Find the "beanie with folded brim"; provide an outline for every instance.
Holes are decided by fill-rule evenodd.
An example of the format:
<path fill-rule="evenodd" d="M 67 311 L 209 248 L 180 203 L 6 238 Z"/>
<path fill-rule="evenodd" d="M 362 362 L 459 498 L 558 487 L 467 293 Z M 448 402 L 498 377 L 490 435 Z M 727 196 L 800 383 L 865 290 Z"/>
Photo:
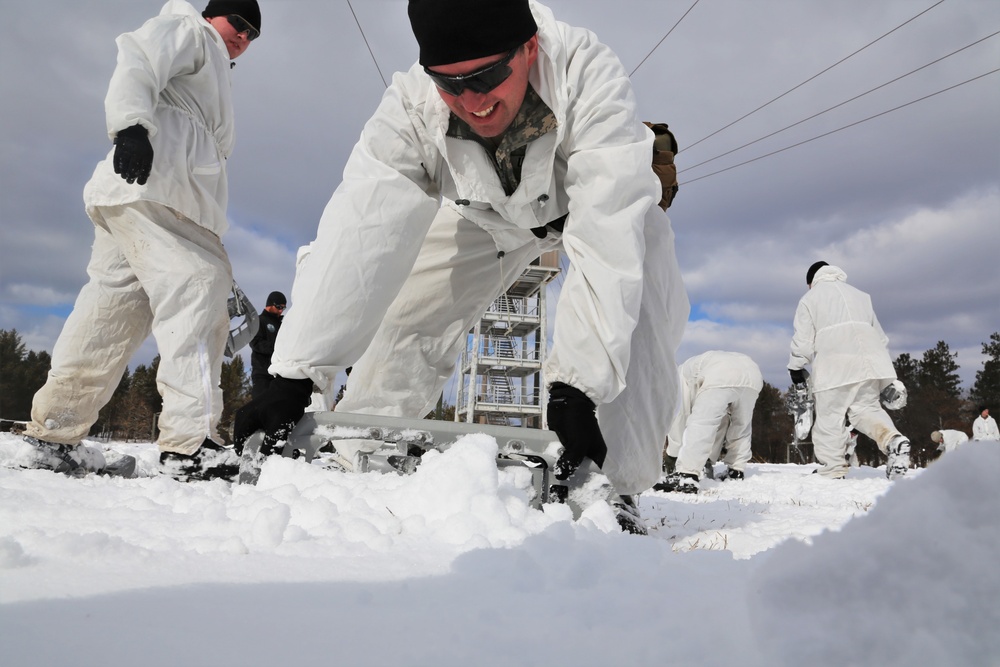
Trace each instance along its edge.
<path fill-rule="evenodd" d="M 806 278 L 807 285 L 811 285 L 814 277 L 817 271 L 824 266 L 828 266 L 827 262 L 823 261 L 819 261 L 811 265 L 807 271 Z"/>
<path fill-rule="evenodd" d="M 409 0 L 408 11 L 412 29 L 419 46 L 419 63 L 425 67 L 450 64 L 506 53 L 526 42 L 537 32 L 537 26 L 530 10 L 528 0 Z"/>
<path fill-rule="evenodd" d="M 247 21 L 260 33 L 261 29 L 261 14 L 257 0 L 210 0 L 201 15 L 206 19 L 218 16 L 238 15 Z"/>

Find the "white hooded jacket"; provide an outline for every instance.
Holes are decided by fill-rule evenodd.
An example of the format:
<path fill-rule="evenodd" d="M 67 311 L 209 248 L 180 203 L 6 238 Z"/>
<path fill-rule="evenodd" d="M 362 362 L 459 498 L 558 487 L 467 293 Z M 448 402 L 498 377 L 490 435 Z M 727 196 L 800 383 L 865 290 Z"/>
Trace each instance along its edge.
<path fill-rule="evenodd" d="M 811 362 L 812 370 L 810 380 L 812 391 L 821 391 L 869 380 L 879 380 L 880 390 L 897 378 L 888 350 L 888 340 L 874 313 L 869 295 L 847 284 L 845 274 L 839 267 L 827 265 L 820 268 L 814 276 L 811 289 L 800 299 L 794 318 L 794 331 L 788 368 L 792 370 L 801 369 Z"/>
<path fill-rule="evenodd" d="M 275 347 L 271 373 L 291 378 L 311 378 L 322 388 L 340 367 L 361 356 L 413 264 L 443 196 L 465 217 L 491 234 L 500 252 L 536 243 L 541 251 L 561 243 L 570 260 L 557 312 L 554 345 L 546 365 L 547 382 L 561 381 L 583 390 L 596 404 L 608 403 L 623 391 L 642 296 L 646 225 L 670 225 L 658 205 L 662 187 L 650 167 L 653 136 L 636 118 L 637 107 L 627 73 L 615 55 L 589 31 L 557 22 L 547 7 L 531 4 L 538 28 L 539 54 L 528 81 L 556 116 L 558 128 L 529 143 L 517 191 L 507 197 L 488 155 L 478 143 L 446 136 L 450 113 L 434 84 L 419 65 L 396 75 L 347 162 L 343 180 L 325 209 L 312 250 L 300 264 L 291 299 L 296 305 L 287 314 Z M 671 273 L 670 312 L 684 317 L 680 322 L 662 322 L 664 336 L 679 341 L 688 309 L 677 267 L 665 268 Z M 563 234 L 553 233 L 540 243 L 531 230 L 569 213 Z M 349 270 L 332 275 L 324 267 L 334 257 L 356 258 Z"/>
<path fill-rule="evenodd" d="M 113 140 L 119 131 L 139 123 L 147 129 L 154 153 L 151 175 L 145 185 L 129 184 L 113 170 L 114 147 L 97 166 L 83 193 L 88 213 L 93 207 L 123 205 L 144 199 L 166 205 L 220 237 L 228 227 L 226 212 L 228 193 L 226 162 L 233 148 L 235 136 L 230 81 L 230 59 L 222 37 L 191 4 L 182 0 L 169 0 L 158 15 L 133 32 L 118 36 L 118 60 L 105 101 L 108 136 Z"/>

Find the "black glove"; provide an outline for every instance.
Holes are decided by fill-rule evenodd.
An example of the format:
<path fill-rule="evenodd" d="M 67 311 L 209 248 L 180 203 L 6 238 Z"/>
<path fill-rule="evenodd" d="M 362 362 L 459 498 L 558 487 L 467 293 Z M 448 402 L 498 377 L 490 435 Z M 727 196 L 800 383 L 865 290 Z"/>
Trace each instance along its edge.
<path fill-rule="evenodd" d="M 805 384 L 808 376 L 807 372 L 803 369 L 790 369 L 789 371 L 791 380 L 795 385 L 801 384 Z"/>
<path fill-rule="evenodd" d="M 241 408 L 236 413 L 234 423 L 234 448 L 240 455 L 247 439 L 259 430 L 264 430 L 264 441 L 261 447 L 261 452 L 267 454 L 273 452 L 276 444 L 286 440 L 290 432 L 301 418 L 310 403 L 313 390 L 313 380 L 287 379 L 276 375 L 265 392 Z"/>
<path fill-rule="evenodd" d="M 140 185 L 145 185 L 150 174 L 153 160 L 153 149 L 149 140 L 147 129 L 138 124 L 119 131 L 114 139 L 115 149 L 113 160 L 114 171 L 130 184 L 136 182 Z"/>
<path fill-rule="evenodd" d="M 564 480 L 570 477 L 582 463 L 584 458 L 590 458 L 598 467 L 602 467 L 607 453 L 607 447 L 602 435 L 596 416 L 596 406 L 583 392 L 565 383 L 555 382 L 550 389 L 547 411 L 549 428 L 557 434 L 564 450 L 552 469 L 557 480 Z"/>

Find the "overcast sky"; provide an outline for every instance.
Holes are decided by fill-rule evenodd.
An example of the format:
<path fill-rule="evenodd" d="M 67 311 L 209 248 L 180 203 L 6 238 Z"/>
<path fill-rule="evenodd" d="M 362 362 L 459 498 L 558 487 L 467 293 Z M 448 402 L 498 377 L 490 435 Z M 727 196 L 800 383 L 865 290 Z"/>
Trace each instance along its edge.
<path fill-rule="evenodd" d="M 989 0 L 767 0 L 550 0 L 557 19 L 592 29 L 617 52 L 633 80 L 643 119 L 669 123 L 680 143 L 681 190 L 670 211 L 679 259 L 694 310 L 677 361 L 711 348 L 745 352 L 759 362 L 766 380 L 784 390 L 792 316 L 805 287 L 804 272 L 818 258 L 843 267 L 850 283 L 871 294 L 894 358 L 904 351 L 918 358 L 942 339 L 957 356 L 965 388 L 982 366 L 981 346 L 1000 325 L 1000 73 L 995 73 L 913 104 L 909 103 L 1000 68 L 1000 34 L 869 94 L 700 167 L 693 166 L 797 123 L 1000 31 L 1000 2 Z M 269 290 L 290 292 L 296 248 L 312 240 L 322 210 L 339 181 L 346 158 L 393 71 L 406 69 L 417 58 L 403 0 L 352 0 L 359 27 L 346 0 L 262 0 L 262 34 L 232 70 L 238 141 L 229 165 L 231 229 L 224 238 L 239 283 L 260 309 Z M 82 207 L 82 188 L 109 148 L 102 103 L 116 58 L 114 38 L 159 12 L 159 0 L 0 0 L 0 276 L 0 329 L 16 328 L 29 349 L 50 351 L 85 277 L 93 228 Z M 721 173 L 712 173 L 812 138 L 811 142 Z M 149 363 L 156 351 L 150 339 L 132 362 Z M 929 8 L 925 13 L 819 76 L 815 76 Z M 715 135 L 717 131 L 792 89 L 781 98 Z M 692 9 L 658 48 L 653 48 L 694 4 Z M 841 131 L 836 129 L 908 105 Z"/>

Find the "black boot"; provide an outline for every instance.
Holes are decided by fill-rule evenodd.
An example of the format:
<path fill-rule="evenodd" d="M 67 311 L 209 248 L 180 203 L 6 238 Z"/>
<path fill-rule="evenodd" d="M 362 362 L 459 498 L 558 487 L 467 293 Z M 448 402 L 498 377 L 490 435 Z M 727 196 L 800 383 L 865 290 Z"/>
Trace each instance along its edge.
<path fill-rule="evenodd" d="M 189 455 L 172 452 L 161 452 L 159 460 L 159 472 L 182 482 L 217 479 L 233 480 L 239 475 L 240 459 L 234 449 L 225 447 L 216 443 L 210 439 L 206 439 L 197 451 Z"/>

